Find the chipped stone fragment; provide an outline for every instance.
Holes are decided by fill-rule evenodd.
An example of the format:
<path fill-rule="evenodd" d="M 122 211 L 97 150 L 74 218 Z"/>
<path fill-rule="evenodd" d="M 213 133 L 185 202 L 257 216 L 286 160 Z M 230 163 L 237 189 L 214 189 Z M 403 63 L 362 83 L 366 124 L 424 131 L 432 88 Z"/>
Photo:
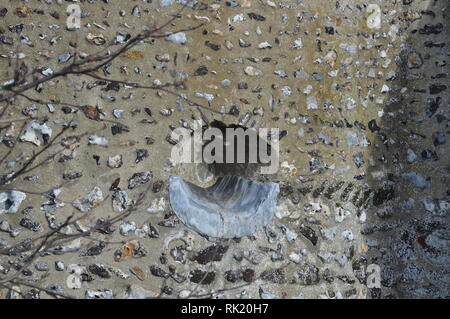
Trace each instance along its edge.
<path fill-rule="evenodd" d="M 198 269 L 191 271 L 189 274 L 189 278 L 191 282 L 202 285 L 208 285 L 212 283 L 215 279 L 215 272 L 207 272 Z"/>
<path fill-rule="evenodd" d="M 105 36 L 102 34 L 94 35 L 96 34 L 88 33 L 86 37 L 86 38 L 89 42 L 98 46 L 104 45 L 106 42 Z"/>
<path fill-rule="evenodd" d="M 108 157 L 108 161 L 107 163 L 108 167 L 113 168 L 117 168 L 121 167 L 123 163 L 122 159 L 122 155 L 118 155 L 110 157 Z"/>
<path fill-rule="evenodd" d="M 83 212 L 87 212 L 91 210 L 100 202 L 104 200 L 102 192 L 100 188 L 96 186 L 88 193 L 86 197 L 79 199 L 76 200 L 72 203 L 74 207 Z"/>
<path fill-rule="evenodd" d="M 6 192 L 0 193 L 0 214 L 9 214 L 16 213 L 18 210 L 22 201 L 26 199 L 26 194 L 22 192 L 18 191 L 10 191 Z"/>
<path fill-rule="evenodd" d="M 192 259 L 196 261 L 200 264 L 204 265 L 210 262 L 215 261 L 221 261 L 224 255 L 228 250 L 228 246 L 217 245 L 213 245 L 204 249 L 196 254 Z"/>
<path fill-rule="evenodd" d="M 52 135 L 52 128 L 48 127 L 46 123 L 42 124 L 40 124 L 37 122 L 33 121 L 26 126 L 24 136 L 23 134 L 20 138 L 21 141 L 25 141 L 30 142 L 38 146 L 42 144 L 47 144 L 50 139 Z"/>
<path fill-rule="evenodd" d="M 20 225 L 21 226 L 30 230 L 34 232 L 41 232 L 43 229 L 42 225 L 36 222 L 34 222 L 29 218 L 25 217 L 21 219 L 19 223 Z"/>
<path fill-rule="evenodd" d="M 168 41 L 179 44 L 186 44 L 187 42 L 187 38 L 184 32 L 180 32 L 172 34 L 166 36 L 165 39 Z"/>
<path fill-rule="evenodd" d="M 36 270 L 44 272 L 44 271 L 48 271 L 49 269 L 49 267 L 47 263 L 43 261 L 38 261 L 37 263 L 36 261 L 35 268 Z"/>
<path fill-rule="evenodd" d="M 104 146 L 104 147 L 108 146 L 108 141 L 105 137 L 101 137 L 94 135 L 93 136 L 89 136 L 89 142 L 87 142 L 91 145 L 95 145 Z"/>
<path fill-rule="evenodd" d="M 91 273 L 100 277 L 100 278 L 107 279 L 111 278 L 111 274 L 109 272 L 108 267 L 102 264 L 92 264 L 87 267 L 87 268 L 89 271 Z"/>
<path fill-rule="evenodd" d="M 58 271 L 64 271 L 65 269 L 65 265 L 63 261 L 56 261 L 55 264 L 55 270 Z"/>
<path fill-rule="evenodd" d="M 270 48 L 268 49 L 272 48 L 272 46 L 269 42 L 265 41 L 266 42 L 262 42 L 258 44 L 258 48 L 261 49 L 265 49 Z"/>
<path fill-rule="evenodd" d="M 121 213 L 122 212 L 126 210 L 133 202 L 130 198 L 129 200 L 128 194 L 124 191 L 120 190 L 116 190 L 112 195 L 112 204 L 114 211 Z"/>
<path fill-rule="evenodd" d="M 318 274 L 319 270 L 318 269 L 315 265 L 311 264 L 304 264 L 299 267 L 299 269 L 296 273 L 297 278 L 300 284 L 303 285 L 310 286 L 308 285 L 313 285 L 319 282 L 320 278 Z"/>
<path fill-rule="evenodd" d="M 324 59 L 327 64 L 331 67 L 334 67 L 335 64 L 337 59 L 337 54 L 335 50 L 329 50 L 325 56 Z"/>
<path fill-rule="evenodd" d="M 121 235 L 125 236 L 129 236 L 135 233 L 137 227 L 135 222 L 126 221 L 122 223 L 119 228 L 120 232 Z"/>
<path fill-rule="evenodd" d="M 153 176 L 153 173 L 150 171 L 144 171 L 146 172 L 137 173 L 133 174 L 133 175 L 128 181 L 128 187 L 129 189 L 133 189 L 137 187 L 145 184 L 148 183 Z"/>
<path fill-rule="evenodd" d="M 259 77 L 263 75 L 263 72 L 260 70 L 256 68 L 251 66 L 248 66 L 244 68 L 245 75 L 246 74 L 254 77 Z"/>

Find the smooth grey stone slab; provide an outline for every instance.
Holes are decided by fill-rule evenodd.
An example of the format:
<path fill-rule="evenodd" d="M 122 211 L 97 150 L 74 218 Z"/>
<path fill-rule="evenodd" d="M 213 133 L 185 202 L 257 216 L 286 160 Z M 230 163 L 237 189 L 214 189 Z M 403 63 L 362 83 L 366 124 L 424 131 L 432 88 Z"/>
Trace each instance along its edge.
<path fill-rule="evenodd" d="M 170 205 L 176 214 L 185 225 L 199 233 L 216 238 L 237 238 L 252 234 L 260 227 L 267 226 L 276 211 L 277 199 L 279 191 L 279 185 L 273 182 L 263 183 L 248 180 L 235 176 L 228 176 L 220 177 L 214 185 L 208 188 L 202 188 L 184 180 L 177 176 L 170 176 L 169 181 L 169 195 Z"/>

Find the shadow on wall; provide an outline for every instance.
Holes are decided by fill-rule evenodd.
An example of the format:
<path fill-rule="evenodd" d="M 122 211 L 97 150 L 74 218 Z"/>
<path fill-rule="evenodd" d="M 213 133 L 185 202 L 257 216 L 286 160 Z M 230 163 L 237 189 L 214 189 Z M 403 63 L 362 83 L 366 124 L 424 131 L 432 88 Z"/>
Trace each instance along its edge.
<path fill-rule="evenodd" d="M 372 131 L 372 157 L 374 162 L 367 174 L 374 192 L 367 211 L 368 215 L 367 227 L 363 230 L 368 248 L 368 262 L 381 265 L 381 289 L 372 288 L 368 297 L 377 298 L 449 298 L 450 270 L 450 254 L 449 250 L 450 236 L 447 219 L 450 205 L 449 120 L 449 103 L 448 60 L 450 53 L 448 46 L 449 15 L 448 0 L 425 1 L 418 3 L 403 0 L 403 23 L 406 28 L 400 31 L 407 37 L 398 60 L 396 74 L 385 74 L 389 90 L 384 100 L 384 115 L 376 119 L 368 119 L 368 130 Z"/>

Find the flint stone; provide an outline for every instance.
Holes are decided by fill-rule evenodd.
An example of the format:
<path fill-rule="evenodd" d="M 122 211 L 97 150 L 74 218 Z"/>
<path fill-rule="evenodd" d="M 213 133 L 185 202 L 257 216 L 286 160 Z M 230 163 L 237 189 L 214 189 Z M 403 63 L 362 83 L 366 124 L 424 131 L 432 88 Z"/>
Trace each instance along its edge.
<path fill-rule="evenodd" d="M 25 130 L 25 134 L 21 136 L 20 140 L 30 142 L 38 146 L 42 144 L 46 144 L 50 138 L 52 134 L 52 129 L 45 124 L 40 124 L 36 122 L 30 122 L 32 123 L 28 124 Z"/>
<path fill-rule="evenodd" d="M 87 212 L 91 210 L 96 204 L 103 200 L 103 195 L 101 189 L 98 187 L 94 187 L 88 194 L 86 197 L 80 200 L 76 200 L 72 203 L 74 207 L 83 212 Z"/>
<path fill-rule="evenodd" d="M 26 199 L 26 194 L 22 192 L 18 191 L 7 191 L 9 192 L 0 193 L 0 214 L 8 214 L 15 213 L 17 212 L 22 201 Z"/>
<path fill-rule="evenodd" d="M 174 43 L 183 44 L 187 43 L 187 39 L 185 34 L 186 33 L 180 32 L 172 34 L 171 34 L 165 37 L 166 40 Z"/>

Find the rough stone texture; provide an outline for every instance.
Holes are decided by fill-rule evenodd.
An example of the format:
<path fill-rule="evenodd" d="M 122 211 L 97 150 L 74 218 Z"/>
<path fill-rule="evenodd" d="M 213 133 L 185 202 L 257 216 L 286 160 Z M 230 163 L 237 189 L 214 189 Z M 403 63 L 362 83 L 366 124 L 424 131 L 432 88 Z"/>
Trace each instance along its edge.
<path fill-rule="evenodd" d="M 28 193 L 15 214 L 0 214 L 0 249 L 37 235 L 20 222 L 25 216 L 47 230 L 62 222 L 75 211 L 71 203 L 98 186 L 106 200 L 89 210 L 90 220 L 66 231 L 76 233 L 97 226 L 96 241 L 82 239 L 52 250 L 50 255 L 42 255 L 22 275 L 42 286 L 82 298 L 111 298 L 186 297 L 250 283 L 247 287 L 222 291 L 223 297 L 262 298 L 448 298 L 449 272 L 449 158 L 448 1 L 426 1 L 328 1 L 264 1 L 240 0 L 197 2 L 169 27 L 174 30 L 206 22 L 200 29 L 144 42 L 98 73 L 110 78 L 149 85 L 185 79 L 188 88 L 176 91 L 225 115 L 205 111 L 205 116 L 231 124 L 244 123 L 249 127 L 279 127 L 283 137 L 280 143 L 280 171 L 274 175 L 257 177 L 261 181 L 279 182 L 280 194 L 276 216 L 266 228 L 244 238 L 216 243 L 229 248 L 206 264 L 194 257 L 213 244 L 182 224 L 166 204 L 163 212 L 150 213 L 146 211 L 154 200 L 168 202 L 167 180 L 175 174 L 200 185 L 191 166 L 174 166 L 170 158 L 171 144 L 169 125 L 179 127 L 200 115 L 186 101 L 161 91 L 135 90 L 115 82 L 103 83 L 82 75 L 57 79 L 29 92 L 34 98 L 90 106 L 79 110 L 68 105 L 40 105 L 19 97 L 8 108 L 5 118 L 28 116 L 45 117 L 54 137 L 60 130 L 62 123 L 78 120 L 75 132 L 89 132 L 74 149 L 66 149 L 47 164 L 8 185 L 0 186 L 0 192 L 13 188 L 32 191 L 50 190 L 66 180 L 73 180 L 57 195 L 44 197 Z M 92 1 L 78 2 L 83 10 L 81 28 L 69 32 L 65 26 L 67 1 L 2 1 L 0 5 L 0 83 L 13 78 L 14 55 L 30 69 L 39 67 L 39 74 L 47 74 L 68 64 L 76 54 L 96 52 L 104 47 L 105 39 L 120 43 L 146 25 L 161 24 L 179 9 L 178 1 Z M 12 148 L 14 137 L 23 136 L 22 121 L 6 127 L 0 123 L 0 155 L 13 151 L 1 165 L 0 176 L 14 170 L 40 147 L 25 141 Z M 112 209 L 111 194 L 121 187 L 133 201 L 142 190 L 162 180 L 147 196 L 143 207 L 128 217 L 126 226 L 106 225 L 102 219 L 119 214 Z M 372 263 L 381 266 L 381 289 L 367 289 L 365 268 Z M 366 7 L 371 3 L 381 6 L 380 29 L 368 29 Z M 11 274 L 21 255 L 0 255 L 0 277 Z M 118 121 L 128 127 L 97 121 L 96 107 L 104 111 L 103 119 Z M 16 293 L 0 290 L 0 297 L 20 297 Z M 105 145 L 90 144 L 89 136 L 95 135 Z M 120 155 L 120 164 L 111 164 L 109 158 Z M 137 160 L 136 155 L 147 150 L 150 156 Z M 28 296 L 33 292 L 25 286 L 17 288 Z M 99 131 L 105 123 L 109 129 Z"/>

